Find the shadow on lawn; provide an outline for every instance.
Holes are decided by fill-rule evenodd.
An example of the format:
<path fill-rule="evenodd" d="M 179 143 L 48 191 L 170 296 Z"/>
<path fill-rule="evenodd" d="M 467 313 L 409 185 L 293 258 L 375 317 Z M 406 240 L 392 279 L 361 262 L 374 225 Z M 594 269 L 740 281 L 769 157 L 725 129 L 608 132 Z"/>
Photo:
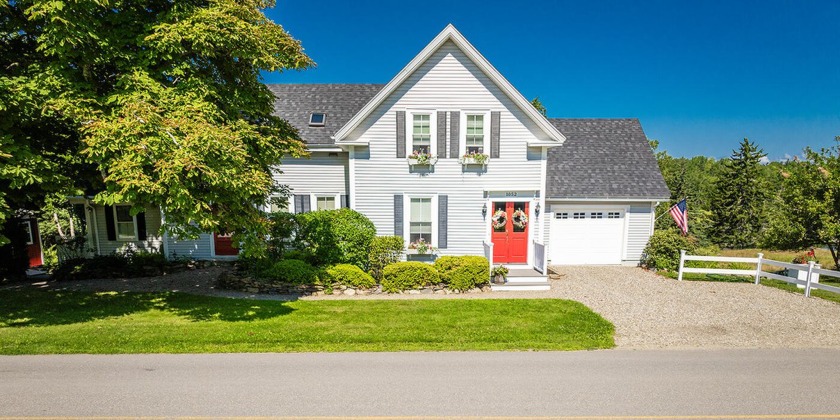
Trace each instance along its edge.
<path fill-rule="evenodd" d="M 53 292 L 34 290 L 0 291 L 0 327 L 16 327 L 62 325 L 87 322 L 102 319 L 124 316 L 156 309 L 174 314 L 196 322 L 217 320 L 231 322 L 261 320 L 289 314 L 294 310 L 283 302 L 205 297 L 178 293 L 127 293 L 107 292 L 103 293 L 69 292 Z"/>

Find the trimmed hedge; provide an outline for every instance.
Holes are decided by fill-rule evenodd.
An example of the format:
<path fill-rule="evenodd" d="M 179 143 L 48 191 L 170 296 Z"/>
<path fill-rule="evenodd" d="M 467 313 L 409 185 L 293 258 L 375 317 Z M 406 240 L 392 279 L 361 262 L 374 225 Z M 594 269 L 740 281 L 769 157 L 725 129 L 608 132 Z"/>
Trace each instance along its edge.
<path fill-rule="evenodd" d="M 435 262 L 435 267 L 439 273 L 442 281 L 447 284 L 449 289 L 464 291 L 489 283 L 490 271 L 489 266 L 489 262 L 486 258 L 479 256 L 445 256 L 438 258 Z"/>
<path fill-rule="evenodd" d="M 421 288 L 427 286 L 440 283 L 440 277 L 437 271 L 432 265 L 421 262 L 412 261 L 406 262 L 399 262 L 386 266 L 383 271 L 383 279 L 381 283 L 383 291 L 390 292 L 396 292 Z"/>
<path fill-rule="evenodd" d="M 347 208 L 335 210 L 315 211 L 297 214 L 295 218 L 298 224 L 298 231 L 296 236 L 297 248 L 311 252 L 315 265 L 325 265 L 343 263 L 348 263 L 364 268 L 368 267 L 370 246 L 376 235 L 376 228 L 369 219 L 360 213 Z"/>
<path fill-rule="evenodd" d="M 350 287 L 368 289 L 374 287 L 376 283 L 375 279 L 370 275 L 355 265 L 347 264 L 340 264 L 328 267 L 324 271 L 324 282 L 337 283 Z"/>
<path fill-rule="evenodd" d="M 301 285 L 310 285 L 318 282 L 318 270 L 308 263 L 304 261 L 293 259 L 280 260 L 274 264 L 267 270 L 263 272 L 263 276 L 269 279 L 284 282 Z"/>

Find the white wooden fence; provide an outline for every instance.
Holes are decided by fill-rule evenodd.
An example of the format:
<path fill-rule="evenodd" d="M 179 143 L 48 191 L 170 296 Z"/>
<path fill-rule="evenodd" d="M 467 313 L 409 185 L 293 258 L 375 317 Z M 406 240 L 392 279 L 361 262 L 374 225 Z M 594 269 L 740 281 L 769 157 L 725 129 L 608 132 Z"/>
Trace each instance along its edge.
<path fill-rule="evenodd" d="M 811 289 L 818 289 L 836 293 L 840 293 L 840 287 L 830 286 L 813 281 L 816 274 L 823 275 L 840 279 L 840 271 L 828 270 L 816 267 L 813 261 L 807 264 L 796 264 L 767 259 L 763 258 L 763 253 L 759 253 L 757 258 L 741 257 L 724 257 L 688 255 L 685 250 L 681 250 L 678 279 L 682 281 L 684 273 L 721 274 L 753 276 L 755 284 L 759 284 L 761 277 L 782 281 L 793 284 L 804 286 L 806 298 L 811 296 Z M 730 269 L 685 267 L 685 261 L 700 261 L 756 264 L 754 269 Z M 805 280 L 769 272 L 761 270 L 764 265 L 780 266 L 788 269 L 808 272 Z"/>

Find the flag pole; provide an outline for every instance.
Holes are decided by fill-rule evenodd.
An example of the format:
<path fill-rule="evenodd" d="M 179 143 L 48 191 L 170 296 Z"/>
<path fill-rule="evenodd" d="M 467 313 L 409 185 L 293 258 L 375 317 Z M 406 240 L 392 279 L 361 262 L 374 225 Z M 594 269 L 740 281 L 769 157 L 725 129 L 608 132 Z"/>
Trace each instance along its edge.
<path fill-rule="evenodd" d="M 678 200 L 675 204 L 671 206 L 662 214 L 654 220 L 654 223 L 664 216 L 668 214 L 669 214 L 670 210 L 684 200 L 687 202 L 687 196 L 685 196 L 682 200 Z"/>

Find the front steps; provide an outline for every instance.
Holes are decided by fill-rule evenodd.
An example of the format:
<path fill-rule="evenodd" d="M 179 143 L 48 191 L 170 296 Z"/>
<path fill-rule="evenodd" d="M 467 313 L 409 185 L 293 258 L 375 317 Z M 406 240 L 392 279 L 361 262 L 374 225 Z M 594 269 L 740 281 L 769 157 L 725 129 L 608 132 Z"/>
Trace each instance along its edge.
<path fill-rule="evenodd" d="M 550 285 L 548 276 L 541 273 L 530 267 L 525 266 L 521 267 L 511 266 L 505 284 L 499 285 L 491 283 L 491 291 L 545 291 L 550 290 Z"/>

